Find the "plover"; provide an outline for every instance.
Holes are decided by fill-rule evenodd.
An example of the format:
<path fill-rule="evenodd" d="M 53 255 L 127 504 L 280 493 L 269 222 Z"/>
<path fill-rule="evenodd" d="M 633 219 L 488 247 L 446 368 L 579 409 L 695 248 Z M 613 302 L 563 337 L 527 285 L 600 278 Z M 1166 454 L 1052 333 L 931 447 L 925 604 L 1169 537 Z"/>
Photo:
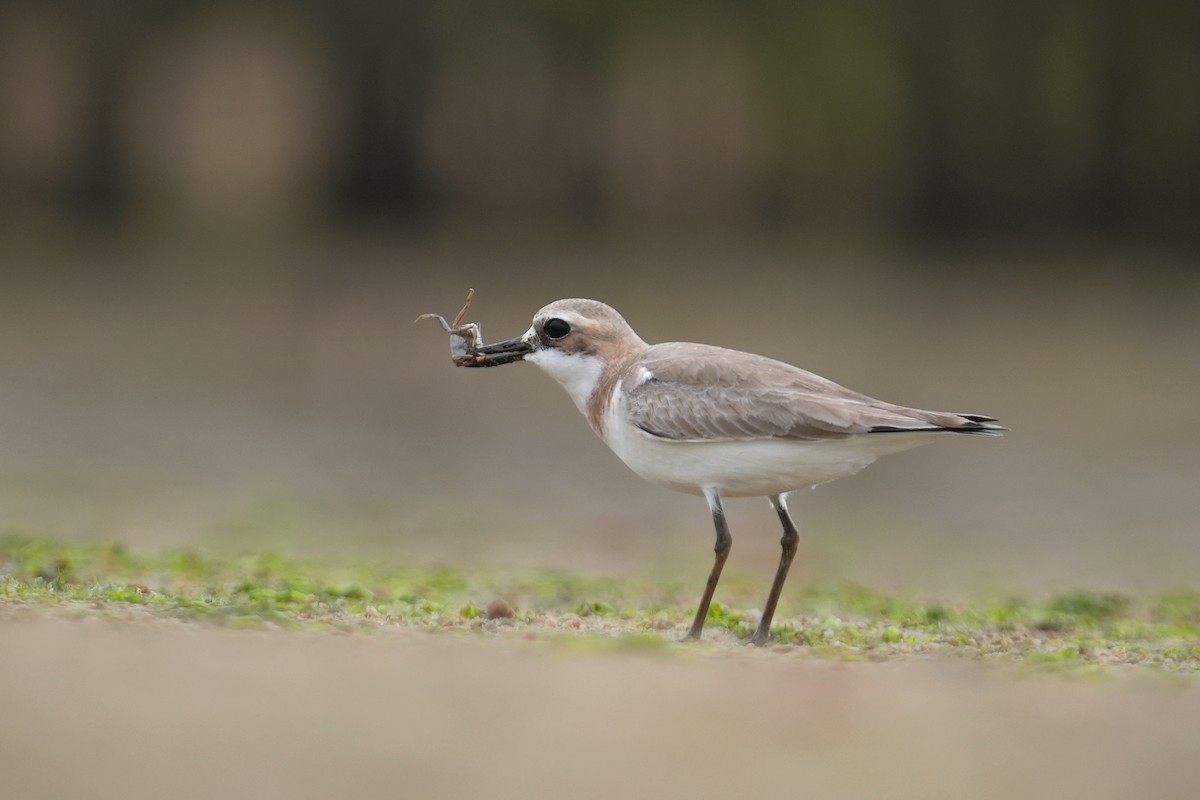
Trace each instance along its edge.
<path fill-rule="evenodd" d="M 876 400 L 804 370 L 763 356 L 708 345 L 678 342 L 649 345 L 640 338 L 617 311 L 600 301 L 565 298 L 538 310 L 528 331 L 508 341 L 479 346 L 463 366 L 488 367 L 524 360 L 536 364 L 562 385 L 597 435 L 636 473 L 657 486 L 705 497 L 716 529 L 715 558 L 687 640 L 699 639 L 732 542 L 722 505 L 722 497 L 766 497 L 782 523 L 781 557 L 760 621 L 750 643 L 767 644 L 772 619 L 799 540 L 786 503 L 787 493 L 857 473 L 881 456 L 924 444 L 949 434 L 1000 435 L 1005 429 L 987 415 L 919 410 Z"/>

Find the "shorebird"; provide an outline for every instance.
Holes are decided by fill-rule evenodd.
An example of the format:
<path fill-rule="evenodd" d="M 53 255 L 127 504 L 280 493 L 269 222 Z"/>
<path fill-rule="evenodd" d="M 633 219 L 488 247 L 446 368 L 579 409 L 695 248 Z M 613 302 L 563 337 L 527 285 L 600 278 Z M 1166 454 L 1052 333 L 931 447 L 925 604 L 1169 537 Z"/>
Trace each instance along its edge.
<path fill-rule="evenodd" d="M 597 434 L 630 469 L 654 485 L 705 497 L 716 530 L 715 557 L 687 640 L 699 640 L 732 541 L 722 506 L 722 497 L 766 497 L 782 523 L 781 558 L 751 644 L 766 645 L 775 610 L 798 544 L 798 535 L 786 502 L 787 493 L 857 473 L 883 455 L 902 451 L 953 434 L 1000 435 L 1005 429 L 988 415 L 920 410 L 877 400 L 794 366 L 755 354 L 701 344 L 676 342 L 651 345 L 641 339 L 618 312 L 600 301 L 565 298 L 538 310 L 527 333 L 509 340 L 476 347 L 469 357 L 455 362 L 466 367 L 491 367 L 523 360 L 534 363 L 561 384 Z"/>

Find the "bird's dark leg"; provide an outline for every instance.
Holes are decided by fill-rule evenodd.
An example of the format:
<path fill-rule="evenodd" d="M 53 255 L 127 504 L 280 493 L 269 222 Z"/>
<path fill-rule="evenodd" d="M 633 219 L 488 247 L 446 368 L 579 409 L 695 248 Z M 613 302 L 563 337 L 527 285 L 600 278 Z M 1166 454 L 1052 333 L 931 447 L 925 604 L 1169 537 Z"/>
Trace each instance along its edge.
<path fill-rule="evenodd" d="M 782 494 L 769 498 L 772 507 L 776 510 L 783 527 L 783 535 L 781 539 L 781 555 L 776 575 L 769 594 L 758 628 L 748 643 L 760 646 L 768 643 L 771 623 L 791 564 L 797 551 L 799 536 L 787 509 L 785 498 Z"/>
<path fill-rule="evenodd" d="M 725 518 L 719 492 L 715 489 L 704 489 L 705 498 L 708 502 L 716 531 L 715 552 L 714 562 L 695 618 L 689 633 L 684 637 L 684 641 L 695 641 L 700 639 L 711 601 L 723 567 L 731 548 L 732 541 Z"/>

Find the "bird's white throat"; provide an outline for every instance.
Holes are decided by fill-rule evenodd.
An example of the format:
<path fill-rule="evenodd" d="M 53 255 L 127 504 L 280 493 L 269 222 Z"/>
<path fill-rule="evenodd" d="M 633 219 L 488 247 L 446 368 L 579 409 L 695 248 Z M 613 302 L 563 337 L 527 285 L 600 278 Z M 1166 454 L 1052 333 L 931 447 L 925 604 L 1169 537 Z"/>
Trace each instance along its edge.
<path fill-rule="evenodd" d="M 526 356 L 525 360 L 533 363 L 545 371 L 565 388 L 579 410 L 586 415 L 588 402 L 598 384 L 605 365 L 599 357 L 590 354 L 576 353 L 569 354 L 557 349 L 541 349 Z"/>

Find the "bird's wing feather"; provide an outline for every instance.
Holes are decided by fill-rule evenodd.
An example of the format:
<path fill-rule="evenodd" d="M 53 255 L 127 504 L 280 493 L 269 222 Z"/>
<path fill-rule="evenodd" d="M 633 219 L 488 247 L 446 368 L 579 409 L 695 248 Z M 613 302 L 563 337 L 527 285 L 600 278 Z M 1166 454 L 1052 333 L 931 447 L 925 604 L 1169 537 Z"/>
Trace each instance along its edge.
<path fill-rule="evenodd" d="M 969 420 L 958 415 L 921 411 L 885 403 L 853 391 L 807 371 L 765 357 L 704 345 L 672 343 L 656 345 L 644 353 L 638 363 L 644 370 L 628 376 L 623 387 L 630 421 L 648 434 L 667 439 L 685 441 L 741 440 L 776 438 L 817 441 L 842 438 L 874 431 L 926 431 L 958 428 Z"/>

